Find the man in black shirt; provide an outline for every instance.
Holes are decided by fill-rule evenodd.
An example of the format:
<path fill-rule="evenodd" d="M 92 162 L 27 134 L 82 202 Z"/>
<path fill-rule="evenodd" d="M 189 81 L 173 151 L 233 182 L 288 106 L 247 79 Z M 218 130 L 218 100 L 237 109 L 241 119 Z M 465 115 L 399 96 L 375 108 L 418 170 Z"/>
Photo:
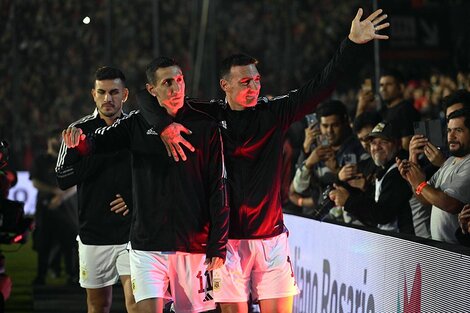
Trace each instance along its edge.
<path fill-rule="evenodd" d="M 129 211 L 132 207 L 132 193 L 130 155 L 128 151 L 118 151 L 112 154 L 79 158 L 80 151 L 73 149 L 67 149 L 66 144 L 62 143 L 57 162 L 56 170 L 57 178 L 60 188 L 65 189 L 77 184 L 79 223 L 79 237 L 80 285 L 87 290 L 88 312 L 101 312 L 106 313 L 110 311 L 112 300 L 112 286 L 120 279 L 123 286 L 128 312 L 135 312 L 135 303 L 131 286 L 129 257 L 127 247 L 129 236 L 131 217 Z M 117 120 L 125 115 L 121 109 L 128 96 L 128 90 L 125 86 L 125 76 L 120 70 L 109 67 L 103 67 L 96 70 L 94 86 L 91 92 L 96 106 L 94 113 L 84 117 L 71 125 L 82 129 L 86 132 L 92 132 L 101 127 L 111 125 Z"/>
<path fill-rule="evenodd" d="M 401 139 L 401 145 L 403 149 L 408 150 L 410 141 L 414 133 L 413 122 L 418 121 L 421 119 L 419 112 L 414 108 L 411 102 L 404 99 L 404 91 L 405 87 L 403 78 L 399 72 L 395 71 L 384 71 L 380 78 L 380 96 L 386 105 L 382 113 L 383 121 L 389 122 L 395 125 Z"/>
<path fill-rule="evenodd" d="M 59 188 L 56 181 L 55 168 L 60 145 L 60 132 L 53 130 L 48 134 L 47 143 L 47 149 L 46 153 L 41 154 L 35 158 L 30 174 L 30 178 L 34 186 L 38 191 L 36 203 L 35 222 L 35 227 L 33 236 L 34 242 L 34 247 L 37 252 L 37 275 L 33 283 L 36 285 L 44 285 L 46 281 L 46 277 L 49 267 L 55 265 L 54 269 L 59 276 L 60 272 L 61 257 L 63 256 L 65 268 L 69 283 L 77 282 L 78 272 L 76 265 L 76 237 L 78 230 L 77 224 L 75 198 L 76 190 L 75 186 L 64 191 Z"/>

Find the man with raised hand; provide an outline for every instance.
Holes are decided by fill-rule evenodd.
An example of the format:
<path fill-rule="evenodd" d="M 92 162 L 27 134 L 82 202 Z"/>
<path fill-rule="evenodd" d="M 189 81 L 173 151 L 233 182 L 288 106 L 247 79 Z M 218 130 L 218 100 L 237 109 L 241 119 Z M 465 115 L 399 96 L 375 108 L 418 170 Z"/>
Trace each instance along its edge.
<path fill-rule="evenodd" d="M 273 98 L 259 97 L 261 86 L 261 76 L 257 69 L 257 60 L 249 56 L 241 54 L 230 56 L 223 61 L 220 73 L 220 85 L 226 96 L 224 100 L 215 100 L 213 105 L 198 105 L 197 109 L 205 112 L 217 119 L 222 130 L 230 191 L 230 229 L 226 265 L 214 273 L 214 295 L 223 312 L 247 312 L 250 293 L 254 300 L 259 301 L 261 312 L 292 312 L 293 298 L 298 292 L 290 261 L 286 230 L 284 226 L 280 195 L 283 140 L 290 125 L 315 110 L 316 106 L 332 93 L 335 81 L 345 74 L 357 61 L 358 56 L 362 53 L 361 45 L 375 39 L 388 39 L 388 36 L 376 33 L 390 25 L 382 22 L 387 16 L 382 14 L 382 10 L 377 10 L 361 22 L 363 10 L 359 9 L 356 16 L 352 22 L 349 34 L 331 60 L 322 71 L 298 89 L 283 96 Z M 168 122 L 149 101 L 141 101 L 140 105 L 142 113 L 148 122 L 163 130 L 160 134 L 172 156 L 176 159 L 187 157 L 182 147 L 191 148 L 192 134 L 186 139 L 179 134 L 189 132 L 179 121 Z"/>

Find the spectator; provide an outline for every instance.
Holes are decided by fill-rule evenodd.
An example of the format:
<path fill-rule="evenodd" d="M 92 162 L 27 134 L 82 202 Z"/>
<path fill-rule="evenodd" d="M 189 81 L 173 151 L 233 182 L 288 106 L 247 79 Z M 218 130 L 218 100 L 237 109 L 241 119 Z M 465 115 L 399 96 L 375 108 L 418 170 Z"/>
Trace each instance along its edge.
<path fill-rule="evenodd" d="M 386 105 L 382 113 L 382 117 L 384 121 L 394 124 L 398 131 L 401 139 L 401 145 L 405 150 L 409 150 L 409 143 L 414 132 L 413 126 L 413 122 L 421 120 L 419 114 L 410 102 L 404 99 L 404 80 L 401 74 L 395 71 L 386 71 L 381 74 L 380 81 L 380 94 L 382 99 Z"/>
<path fill-rule="evenodd" d="M 431 218 L 431 235 L 432 239 L 451 243 L 458 243 L 455 234 L 455 230 L 459 227 L 458 222 L 457 215 L 461 210 L 464 203 L 470 202 L 470 195 L 467 191 L 470 181 L 470 110 L 462 109 L 454 112 L 449 115 L 447 127 L 447 134 L 450 156 L 428 182 L 426 181 L 425 174 L 416 163 L 406 160 L 396 160 L 401 174 L 409 183 L 421 202 L 432 205 Z"/>
<path fill-rule="evenodd" d="M 400 149 L 400 139 L 399 134 L 393 127 L 392 123 L 379 123 L 374 128 L 368 137 L 370 138 L 371 156 L 375 163 L 380 169 L 375 180 L 375 192 L 373 195 L 366 192 L 350 192 L 345 188 L 339 185 L 335 185 L 335 189 L 330 192 L 329 196 L 336 206 L 343 207 L 345 211 L 352 214 L 365 224 L 375 224 L 379 229 L 396 232 L 414 234 L 414 230 L 411 211 L 409 204 L 409 200 L 412 194 L 407 183 L 401 176 L 394 161 Z"/>
<path fill-rule="evenodd" d="M 326 188 L 337 180 L 339 169 L 348 162 L 353 163 L 349 165 L 352 170 L 350 174 L 351 178 L 356 172 L 356 163 L 361 160 L 367 158 L 367 154 L 356 137 L 354 135 L 349 125 L 349 120 L 346 107 L 342 102 L 335 100 L 326 102 L 319 106 L 316 112 L 319 119 L 320 129 L 319 141 L 316 144 L 312 138 L 315 134 L 311 132 L 306 136 L 306 142 L 315 144 L 311 152 L 303 156 L 302 164 L 298 168 L 292 183 L 291 190 L 295 193 L 290 197 L 294 200 L 294 195 L 299 194 L 301 198 L 297 199 L 303 199 L 302 194 L 308 194 L 305 200 L 298 200 L 297 204 L 310 205 L 308 206 L 319 208 L 320 202 L 319 196 Z M 315 192 L 316 188 L 320 192 Z"/>

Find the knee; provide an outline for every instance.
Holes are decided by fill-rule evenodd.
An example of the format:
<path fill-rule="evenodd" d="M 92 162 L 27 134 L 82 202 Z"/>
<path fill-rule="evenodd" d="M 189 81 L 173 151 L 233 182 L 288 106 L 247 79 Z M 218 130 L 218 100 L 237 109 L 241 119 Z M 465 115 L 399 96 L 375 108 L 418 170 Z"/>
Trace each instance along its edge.
<path fill-rule="evenodd" d="M 111 306 L 112 302 L 111 300 L 106 298 L 107 297 L 98 298 L 100 297 L 88 297 L 87 299 L 88 309 L 88 313 L 109 313 L 110 311 Z"/>

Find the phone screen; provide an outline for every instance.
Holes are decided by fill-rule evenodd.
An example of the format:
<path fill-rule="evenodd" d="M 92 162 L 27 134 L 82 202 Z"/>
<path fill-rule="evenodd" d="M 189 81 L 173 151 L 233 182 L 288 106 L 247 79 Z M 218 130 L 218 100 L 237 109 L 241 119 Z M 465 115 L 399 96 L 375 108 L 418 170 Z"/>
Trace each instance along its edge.
<path fill-rule="evenodd" d="M 309 114 L 305 116 L 306 119 L 309 127 L 314 126 L 314 127 L 318 125 L 318 120 L 316 114 L 317 113 L 311 113 L 313 114 Z"/>
<path fill-rule="evenodd" d="M 438 119 L 430 120 L 415 122 L 413 123 L 414 129 L 414 135 L 422 135 L 426 137 L 432 144 L 438 147 L 444 147 L 445 143 L 444 134 L 441 121 Z"/>
<path fill-rule="evenodd" d="M 343 159 L 343 163 L 344 165 L 351 164 L 357 164 L 357 158 L 355 154 L 347 153 L 349 154 L 344 154 Z"/>
<path fill-rule="evenodd" d="M 444 135 L 441 122 L 438 118 L 434 120 L 430 120 L 426 121 L 428 127 L 427 128 L 428 136 L 427 136 L 430 142 L 434 145 L 438 147 L 444 147 L 445 145 Z"/>
<path fill-rule="evenodd" d="M 414 132 L 415 135 L 422 135 L 427 137 L 426 128 L 425 122 L 423 121 L 419 121 L 417 122 L 413 122 Z"/>
<path fill-rule="evenodd" d="M 372 80 L 370 78 L 366 78 L 368 79 L 365 79 L 363 84 L 362 85 L 362 89 L 365 91 L 372 91 Z"/>

